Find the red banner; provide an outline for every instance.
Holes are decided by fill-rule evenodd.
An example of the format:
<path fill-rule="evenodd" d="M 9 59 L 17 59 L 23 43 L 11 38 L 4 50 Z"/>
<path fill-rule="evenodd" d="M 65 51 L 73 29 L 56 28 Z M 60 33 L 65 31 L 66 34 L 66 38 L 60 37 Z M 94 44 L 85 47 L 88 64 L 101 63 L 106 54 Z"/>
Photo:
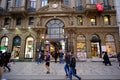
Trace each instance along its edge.
<path fill-rule="evenodd" d="M 104 10 L 102 4 L 96 4 L 96 7 L 99 12 L 103 11 Z"/>

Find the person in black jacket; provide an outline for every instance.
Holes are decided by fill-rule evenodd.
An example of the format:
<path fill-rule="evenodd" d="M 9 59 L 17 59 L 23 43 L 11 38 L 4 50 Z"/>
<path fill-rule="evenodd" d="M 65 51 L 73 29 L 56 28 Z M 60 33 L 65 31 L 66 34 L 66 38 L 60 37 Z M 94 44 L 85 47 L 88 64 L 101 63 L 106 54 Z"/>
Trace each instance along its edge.
<path fill-rule="evenodd" d="M 69 76 L 70 80 L 72 80 L 72 75 L 76 77 L 77 78 L 79 79 L 77 80 L 81 80 L 81 76 L 80 78 L 76 73 L 76 68 L 75 70 L 76 64 L 76 59 L 73 55 L 73 52 L 71 52 L 70 67 Z"/>
<path fill-rule="evenodd" d="M 104 56 L 103 57 L 105 65 L 106 67 L 107 65 L 108 63 L 111 67 L 111 63 L 108 56 L 107 52 L 104 52 Z"/>
<path fill-rule="evenodd" d="M 69 69 L 70 61 L 70 56 L 71 58 L 70 52 L 66 52 L 65 55 L 65 64 L 64 68 L 66 75 L 64 76 L 68 77 L 69 73 Z"/>
<path fill-rule="evenodd" d="M 2 54 L 4 54 L 4 69 L 6 67 L 10 73 L 11 70 L 9 66 L 8 65 L 8 64 L 10 61 L 11 53 L 10 52 L 6 52 Z"/>
<path fill-rule="evenodd" d="M 4 61 L 4 57 L 2 53 L 2 51 L 0 51 L 0 80 L 2 79 L 2 73 L 3 75 L 2 71 L 3 72 Z"/>
<path fill-rule="evenodd" d="M 119 68 L 120 66 L 120 51 L 117 55 L 117 57 L 119 64 Z"/>

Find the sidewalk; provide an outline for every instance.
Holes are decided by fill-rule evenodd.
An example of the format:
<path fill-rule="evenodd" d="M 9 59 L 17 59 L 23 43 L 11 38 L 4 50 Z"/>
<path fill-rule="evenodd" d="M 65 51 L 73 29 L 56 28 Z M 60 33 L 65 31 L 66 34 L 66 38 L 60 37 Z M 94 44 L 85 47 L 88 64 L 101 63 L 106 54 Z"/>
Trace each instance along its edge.
<path fill-rule="evenodd" d="M 11 68 L 11 72 L 4 72 L 4 74 L 3 78 L 7 78 L 7 80 L 67 80 L 69 79 L 64 76 L 65 75 L 64 68 L 64 64 L 61 64 L 52 62 L 51 65 L 51 72 L 50 74 L 46 74 L 46 69 L 44 64 L 38 64 L 35 62 L 15 62 L 17 63 L 13 64 Z M 86 61 L 88 62 L 77 62 L 77 67 L 76 65 L 77 70 L 77 74 L 81 76 L 82 78 L 82 80 L 120 80 L 120 69 L 118 65 L 118 62 L 112 62 L 112 66 L 106 66 L 101 62 L 92 62 Z M 77 80 L 78 79 L 74 78 L 75 79 Z"/>

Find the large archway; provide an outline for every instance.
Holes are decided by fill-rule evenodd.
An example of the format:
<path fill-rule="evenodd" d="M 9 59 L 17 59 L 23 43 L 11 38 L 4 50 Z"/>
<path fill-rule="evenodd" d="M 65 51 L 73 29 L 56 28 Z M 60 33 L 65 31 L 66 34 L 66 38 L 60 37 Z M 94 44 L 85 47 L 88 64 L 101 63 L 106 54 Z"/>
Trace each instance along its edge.
<path fill-rule="evenodd" d="M 46 25 L 46 29 L 47 27 L 46 32 L 46 39 L 45 46 L 45 50 L 50 51 L 51 53 L 55 53 L 53 52 L 60 50 L 61 48 L 64 52 L 65 50 L 65 41 L 64 36 L 65 38 L 64 33 L 64 24 L 61 20 L 57 19 L 53 19 L 49 21 L 48 21 Z"/>

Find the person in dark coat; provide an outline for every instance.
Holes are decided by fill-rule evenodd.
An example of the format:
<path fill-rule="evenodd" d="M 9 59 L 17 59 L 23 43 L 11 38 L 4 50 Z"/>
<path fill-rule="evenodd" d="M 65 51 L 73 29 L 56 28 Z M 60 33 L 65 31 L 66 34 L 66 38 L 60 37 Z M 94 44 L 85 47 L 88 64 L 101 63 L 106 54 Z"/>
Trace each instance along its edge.
<path fill-rule="evenodd" d="M 58 53 L 59 52 L 55 51 L 54 55 L 55 61 L 55 63 L 57 63 Z"/>
<path fill-rule="evenodd" d="M 106 67 L 107 65 L 108 63 L 111 67 L 111 63 L 108 56 L 107 52 L 104 52 L 104 56 L 103 57 L 105 65 Z"/>
<path fill-rule="evenodd" d="M 11 70 L 9 66 L 8 65 L 8 64 L 10 61 L 11 53 L 9 52 L 10 53 L 6 52 L 2 54 L 4 54 L 5 61 L 4 59 L 5 64 L 4 62 L 4 69 L 6 67 L 10 73 Z"/>
<path fill-rule="evenodd" d="M 117 55 L 117 57 L 119 64 L 119 68 L 120 66 L 120 51 Z"/>

